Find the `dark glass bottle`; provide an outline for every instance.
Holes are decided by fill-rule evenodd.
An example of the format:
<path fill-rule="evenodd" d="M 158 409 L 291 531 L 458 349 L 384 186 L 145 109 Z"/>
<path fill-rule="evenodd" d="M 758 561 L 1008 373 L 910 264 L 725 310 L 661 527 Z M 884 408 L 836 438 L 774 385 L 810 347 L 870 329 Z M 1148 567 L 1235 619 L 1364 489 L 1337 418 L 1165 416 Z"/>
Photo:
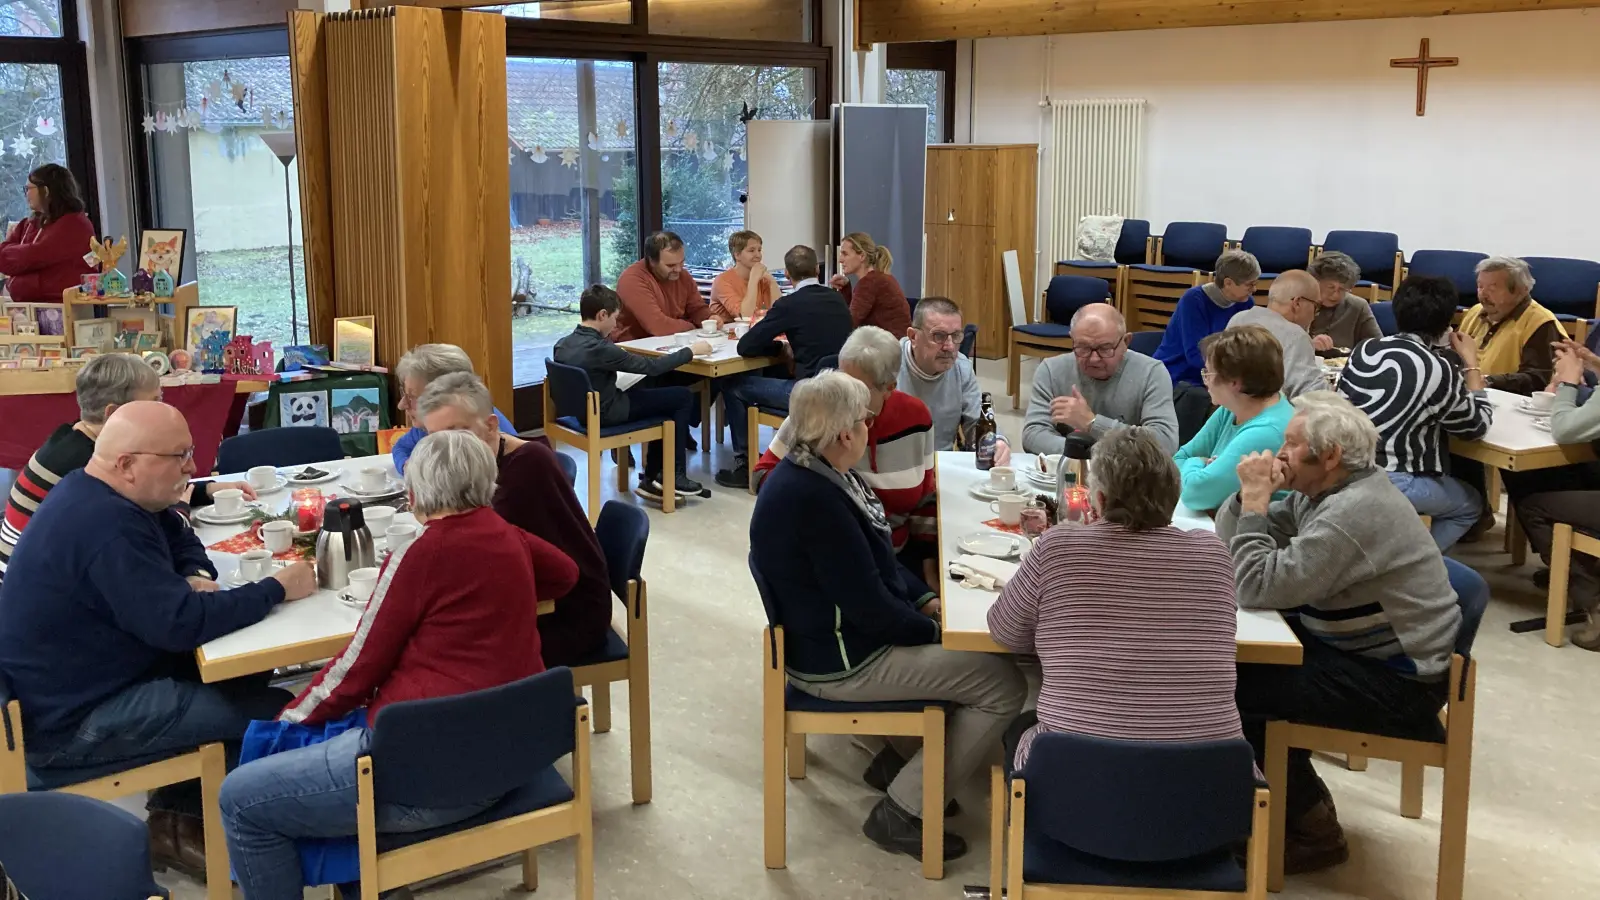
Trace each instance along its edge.
<path fill-rule="evenodd" d="M 994 465 L 995 451 L 999 433 L 996 419 L 992 406 L 992 395 L 985 392 L 982 396 L 982 407 L 980 415 L 974 426 L 974 444 L 976 452 L 976 463 L 979 470 L 990 470 Z"/>

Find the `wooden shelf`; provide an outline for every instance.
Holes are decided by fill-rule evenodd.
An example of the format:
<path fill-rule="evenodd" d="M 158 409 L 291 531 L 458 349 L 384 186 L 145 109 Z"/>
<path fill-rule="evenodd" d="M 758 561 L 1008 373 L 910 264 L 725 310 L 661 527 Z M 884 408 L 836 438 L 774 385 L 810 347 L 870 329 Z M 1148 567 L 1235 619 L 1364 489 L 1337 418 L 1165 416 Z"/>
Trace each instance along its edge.
<path fill-rule="evenodd" d="M 61 335 L 0 335 L 0 344 L 65 344 L 65 337 Z"/>

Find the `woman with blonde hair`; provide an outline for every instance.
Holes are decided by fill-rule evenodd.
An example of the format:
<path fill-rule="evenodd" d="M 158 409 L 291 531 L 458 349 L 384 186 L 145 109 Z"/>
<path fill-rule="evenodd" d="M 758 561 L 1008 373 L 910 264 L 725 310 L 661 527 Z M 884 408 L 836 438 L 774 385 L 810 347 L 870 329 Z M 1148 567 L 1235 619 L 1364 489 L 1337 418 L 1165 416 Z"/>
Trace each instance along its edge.
<path fill-rule="evenodd" d="M 711 309 L 716 315 L 728 322 L 741 318 L 752 322 L 759 318 L 781 294 L 776 279 L 763 263 L 763 242 L 761 236 L 754 231 L 740 230 L 729 236 L 728 245 L 734 266 L 715 277 L 712 287 Z"/>
<path fill-rule="evenodd" d="M 892 258 L 889 249 L 875 243 L 869 234 L 855 232 L 843 236 L 838 248 L 839 272 L 830 279 L 830 285 L 840 292 L 849 304 L 855 326 L 873 325 L 884 329 L 897 337 L 906 336 L 911 325 L 911 310 L 900 284 L 890 273 Z"/>

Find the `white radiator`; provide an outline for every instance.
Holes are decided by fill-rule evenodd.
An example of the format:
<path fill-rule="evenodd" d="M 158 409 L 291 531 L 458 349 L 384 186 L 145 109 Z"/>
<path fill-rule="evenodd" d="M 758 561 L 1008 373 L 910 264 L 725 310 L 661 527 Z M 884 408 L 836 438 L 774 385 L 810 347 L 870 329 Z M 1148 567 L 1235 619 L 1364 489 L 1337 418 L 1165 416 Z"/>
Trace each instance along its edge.
<path fill-rule="evenodd" d="M 1143 125 L 1146 102 L 1141 99 L 1091 99 L 1052 103 L 1052 141 L 1050 151 L 1052 186 L 1049 213 L 1051 262 L 1076 258 L 1075 240 L 1078 224 L 1085 215 L 1139 216 Z"/>

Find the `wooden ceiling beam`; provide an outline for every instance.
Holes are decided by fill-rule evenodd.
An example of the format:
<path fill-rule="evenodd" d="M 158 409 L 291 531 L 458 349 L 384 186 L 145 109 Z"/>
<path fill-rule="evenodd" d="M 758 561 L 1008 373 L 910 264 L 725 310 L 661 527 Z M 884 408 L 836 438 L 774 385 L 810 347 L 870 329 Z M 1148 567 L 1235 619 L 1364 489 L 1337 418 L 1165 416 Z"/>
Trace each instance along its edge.
<path fill-rule="evenodd" d="M 1600 7 L 1600 0 L 1230 0 L 1032 0 L 857 0 L 857 36 L 862 44 L 1174 28 L 1353 20 Z"/>

